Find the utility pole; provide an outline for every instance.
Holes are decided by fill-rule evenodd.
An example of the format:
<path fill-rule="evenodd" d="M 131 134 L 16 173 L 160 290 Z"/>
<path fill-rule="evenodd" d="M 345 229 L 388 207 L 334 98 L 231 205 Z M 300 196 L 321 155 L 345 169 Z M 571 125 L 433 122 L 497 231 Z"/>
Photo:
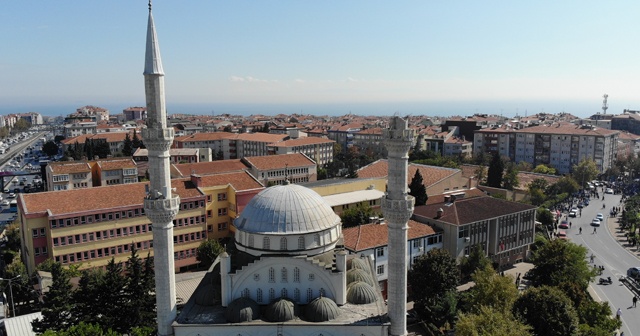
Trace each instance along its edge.
<path fill-rule="evenodd" d="M 17 316 L 16 315 L 15 308 L 15 303 L 12 292 L 12 281 L 13 281 L 21 277 L 21 275 L 19 275 L 11 279 L 6 279 L 0 278 L 0 281 L 7 281 L 9 282 L 10 292 L 11 301 L 12 305 L 12 309 L 13 317 Z"/>

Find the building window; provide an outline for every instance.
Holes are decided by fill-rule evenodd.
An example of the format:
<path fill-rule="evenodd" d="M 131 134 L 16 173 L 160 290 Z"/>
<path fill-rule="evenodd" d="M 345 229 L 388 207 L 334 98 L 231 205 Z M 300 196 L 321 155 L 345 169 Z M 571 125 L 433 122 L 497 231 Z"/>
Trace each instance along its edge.
<path fill-rule="evenodd" d="M 300 269 L 298 267 L 294 267 L 293 277 L 293 281 L 297 283 L 301 282 L 300 281 Z"/>
<path fill-rule="evenodd" d="M 384 273 L 384 265 L 378 265 L 376 269 L 377 273 L 377 275 L 383 275 Z"/>
<path fill-rule="evenodd" d="M 307 303 L 312 301 L 313 299 L 313 290 L 312 288 L 308 288 L 307 291 L 307 295 L 306 299 Z"/>
<path fill-rule="evenodd" d="M 315 234 L 314 237 L 314 242 L 316 247 L 319 246 L 320 246 L 320 236 L 319 234 Z"/>
<path fill-rule="evenodd" d="M 254 247 L 254 236 L 251 234 L 249 234 L 249 236 L 248 243 L 249 247 Z"/>
<path fill-rule="evenodd" d="M 222 216 L 227 215 L 227 208 L 222 208 L 218 209 L 218 216 Z"/>
<path fill-rule="evenodd" d="M 280 240 L 280 250 L 287 250 L 287 239 L 286 237 L 282 237 Z"/>
<path fill-rule="evenodd" d="M 272 288 L 270 288 L 269 291 L 269 302 L 273 302 L 275 299 L 275 290 Z"/>
<path fill-rule="evenodd" d="M 275 272 L 274 268 L 270 267 L 268 273 L 269 271 L 269 282 L 275 282 Z"/>
<path fill-rule="evenodd" d="M 294 291 L 294 302 L 298 303 L 300 300 L 300 290 L 297 288 L 295 288 Z"/>
<path fill-rule="evenodd" d="M 288 272 L 286 267 L 283 267 L 281 270 L 281 282 L 288 282 Z"/>
<path fill-rule="evenodd" d="M 39 233 L 38 234 L 38 229 L 32 229 L 32 237 L 34 238 L 38 237 Z"/>
<path fill-rule="evenodd" d="M 227 200 L 227 194 L 225 193 L 218 193 L 217 196 L 218 201 L 222 201 Z"/>
<path fill-rule="evenodd" d="M 227 229 L 227 222 L 222 222 L 224 223 L 219 223 L 218 226 L 218 231 L 223 231 Z"/>
<path fill-rule="evenodd" d="M 416 240 L 413 241 L 413 246 L 414 248 L 418 248 L 422 246 L 422 240 L 420 239 Z"/>
<path fill-rule="evenodd" d="M 300 249 L 301 250 L 305 248 L 305 238 L 304 236 L 300 236 L 298 239 L 298 249 Z"/>
<path fill-rule="evenodd" d="M 262 289 L 258 288 L 256 294 L 256 300 L 258 303 L 262 303 L 263 299 L 263 296 Z"/>
<path fill-rule="evenodd" d="M 281 298 L 288 298 L 288 292 L 286 288 L 282 288 L 281 291 Z"/>
<path fill-rule="evenodd" d="M 380 247 L 382 248 L 377 248 L 376 251 L 376 257 L 380 257 L 384 256 L 384 247 Z"/>
<path fill-rule="evenodd" d="M 245 288 L 242 292 L 241 296 L 245 298 L 250 298 L 250 290 L 247 288 Z"/>
<path fill-rule="evenodd" d="M 270 249 L 270 238 L 268 237 L 264 237 L 263 240 L 263 249 Z"/>

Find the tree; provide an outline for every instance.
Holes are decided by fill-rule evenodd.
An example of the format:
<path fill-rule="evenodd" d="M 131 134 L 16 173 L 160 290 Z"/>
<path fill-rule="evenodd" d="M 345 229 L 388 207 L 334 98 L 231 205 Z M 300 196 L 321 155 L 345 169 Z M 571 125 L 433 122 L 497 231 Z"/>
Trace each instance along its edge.
<path fill-rule="evenodd" d="M 548 174 L 555 175 L 556 173 L 556 169 L 552 167 L 549 167 L 543 164 L 538 164 L 533 171 L 535 173 L 544 174 Z"/>
<path fill-rule="evenodd" d="M 57 154 L 59 149 L 55 142 L 51 141 L 48 141 L 43 145 L 42 150 L 47 156 L 52 157 L 56 155 Z"/>
<path fill-rule="evenodd" d="M 226 125 L 223 129 L 224 132 L 229 132 L 230 134 L 233 130 L 232 126 L 230 125 Z"/>
<path fill-rule="evenodd" d="M 514 190 L 515 188 L 519 186 L 518 171 L 516 165 L 512 163 L 507 164 L 507 169 L 503 177 L 502 186 L 505 189 L 510 190 Z"/>
<path fill-rule="evenodd" d="M 73 294 L 74 305 L 71 312 L 74 323 L 83 323 L 104 325 L 100 322 L 105 316 L 105 312 L 103 302 L 108 304 L 111 302 L 105 302 L 104 296 L 113 292 L 117 292 L 112 290 L 107 292 L 102 291 L 108 287 L 104 284 L 105 280 L 105 275 L 101 268 L 83 270 L 77 289 Z M 112 267 L 109 264 L 107 268 Z"/>
<path fill-rule="evenodd" d="M 155 296 L 153 272 L 150 255 L 147 256 L 147 262 L 143 262 L 138 256 L 135 246 L 132 243 L 130 256 L 127 262 L 125 271 L 126 275 L 124 290 L 122 292 L 124 304 L 121 308 L 120 314 L 111 315 L 115 318 L 120 316 L 117 326 L 113 326 L 113 329 L 124 333 L 128 333 L 135 327 L 153 327 L 155 323 Z"/>
<path fill-rule="evenodd" d="M 359 204 L 355 207 L 352 207 L 343 211 L 340 215 L 342 222 L 343 227 L 347 228 L 348 227 L 358 226 L 358 225 L 370 223 L 370 217 L 375 217 L 378 215 L 369 205 L 365 203 L 366 204 Z"/>
<path fill-rule="evenodd" d="M 3 281 L 3 286 L 5 297 L 9 300 L 8 307 L 13 308 L 15 303 L 16 311 L 21 311 L 25 304 L 29 306 L 32 301 L 36 302 L 37 296 L 31 285 L 29 276 L 27 272 L 26 267 L 20 258 L 14 258 L 10 264 L 6 266 L 3 277 L 6 279 L 12 279 L 10 287 L 7 281 Z M 16 312 L 12 312 L 13 317 Z M 26 307 L 28 312 L 29 307 Z"/>
<path fill-rule="evenodd" d="M 44 305 L 42 311 L 42 317 L 37 319 L 32 322 L 32 330 L 37 333 L 42 333 L 47 330 L 59 331 L 64 330 L 70 326 L 72 321 L 70 313 L 72 305 L 72 288 L 68 274 L 62 268 L 61 264 L 55 263 L 52 268 L 52 283 L 48 291 L 44 296 Z"/>
<path fill-rule="evenodd" d="M 196 258 L 202 265 L 202 266 L 207 268 L 211 266 L 220 253 L 224 252 L 224 248 L 217 239 L 207 239 L 200 244 L 196 251 Z"/>
<path fill-rule="evenodd" d="M 612 318 L 609 304 L 607 301 L 601 302 L 597 302 L 589 299 L 583 301 L 578 308 L 578 312 L 580 323 L 580 329 L 583 335 L 611 335 L 623 324 L 619 319 Z"/>
<path fill-rule="evenodd" d="M 468 257 L 462 258 L 460 262 L 460 268 L 463 279 L 468 277 L 478 270 L 483 270 L 487 267 L 491 268 L 491 260 L 487 257 L 483 248 L 481 244 L 476 244 L 471 250 Z"/>
<path fill-rule="evenodd" d="M 66 139 L 65 138 L 65 136 L 61 135 L 57 135 L 54 137 L 54 141 L 56 144 L 60 144 L 62 140 Z"/>
<path fill-rule="evenodd" d="M 447 323 L 452 323 L 456 314 L 455 308 L 456 304 L 456 287 L 458 283 L 459 275 L 459 271 L 455 259 L 444 249 L 435 248 L 430 250 L 425 254 L 417 258 L 412 268 L 408 273 L 407 278 L 408 283 L 411 289 L 414 300 L 414 308 L 420 317 L 429 325 L 433 328 L 440 329 Z"/>
<path fill-rule="evenodd" d="M 491 162 L 489 166 L 487 177 L 487 184 L 489 187 L 500 188 L 502 184 L 502 178 L 504 170 L 504 163 L 502 159 L 498 153 L 494 153 Z"/>
<path fill-rule="evenodd" d="M 415 205 L 417 206 L 426 204 L 428 197 L 426 191 L 426 187 L 424 186 L 423 179 L 419 169 L 417 169 L 415 174 L 410 183 L 408 187 L 409 189 L 409 194 L 415 198 Z"/>
<path fill-rule="evenodd" d="M 469 295 L 465 295 L 464 305 L 467 311 L 474 313 L 480 313 L 480 307 L 485 307 L 497 310 L 505 313 L 510 312 L 514 302 L 519 296 L 519 291 L 514 285 L 514 280 L 512 276 L 503 276 L 498 274 L 490 265 L 483 266 L 483 268 L 476 270 L 472 277 L 475 285 L 467 291 Z"/>
<path fill-rule="evenodd" d="M 478 182 L 478 184 L 482 184 L 484 181 L 486 177 L 487 171 L 485 166 L 479 166 L 475 169 L 474 173 L 476 178 Z"/>
<path fill-rule="evenodd" d="M 220 149 L 216 154 L 215 160 L 224 160 L 224 154 L 222 150 Z"/>
<path fill-rule="evenodd" d="M 553 286 L 557 286 L 564 282 L 576 282 L 581 288 L 586 289 L 589 283 L 595 276 L 595 271 L 588 265 L 587 258 L 587 251 L 586 247 L 557 239 L 556 240 L 546 241 L 538 248 L 532 252 L 531 261 L 535 267 L 530 271 L 531 281 L 534 286 L 540 286 L 544 285 Z"/>
<path fill-rule="evenodd" d="M 575 181 L 579 183 L 581 187 L 585 188 L 584 187 L 586 183 L 592 180 L 598 175 L 599 171 L 595 162 L 591 159 L 586 159 L 581 161 L 576 165 L 573 166 L 571 174 Z"/>
<path fill-rule="evenodd" d="M 268 133 L 270 132 L 269 123 L 267 122 L 266 121 L 263 125 L 263 126 L 260 131 L 260 132 L 264 133 Z"/>
<path fill-rule="evenodd" d="M 18 132 L 22 132 L 27 130 L 31 127 L 31 123 L 30 123 L 26 120 L 21 118 L 17 120 L 13 126 L 13 129 Z"/>
<path fill-rule="evenodd" d="M 81 322 L 77 325 L 74 325 L 67 329 L 62 331 L 58 331 L 48 330 L 41 335 L 43 336 L 107 336 L 115 336 L 122 335 L 118 333 L 109 329 L 105 331 L 100 325 L 85 322 Z"/>
<path fill-rule="evenodd" d="M 456 326 L 456 330 L 455 334 L 459 336 L 494 336 L 513 335 L 524 336 L 531 335 L 531 327 L 514 318 L 510 312 L 506 312 L 502 310 L 484 306 L 480 306 L 477 313 L 465 314 L 460 314 Z"/>
<path fill-rule="evenodd" d="M 134 128 L 132 140 L 132 152 L 134 152 L 139 148 L 144 148 L 144 146 L 137 134 L 137 132 Z"/>
<path fill-rule="evenodd" d="M 100 158 L 107 158 L 111 153 L 110 147 L 108 142 L 104 139 L 98 139 L 98 141 L 92 141 L 93 148 L 92 149 L 93 151 L 93 155 L 97 156 Z M 93 159 L 93 156 L 89 157 L 87 153 L 87 156 L 91 159 Z"/>
<path fill-rule="evenodd" d="M 543 286 L 538 288 L 530 288 L 516 300 L 513 306 L 513 313 L 516 317 L 520 317 L 529 325 L 533 328 L 534 334 L 538 335 L 553 336 L 559 336 L 574 335 L 578 327 L 578 318 L 577 313 L 570 299 L 558 288 L 547 286 Z"/>
<path fill-rule="evenodd" d="M 127 133 L 124 140 L 122 152 L 123 156 L 132 156 L 133 154 L 132 140 L 131 139 L 129 135 L 129 133 Z"/>
<path fill-rule="evenodd" d="M 542 208 L 538 208 L 536 215 L 536 220 L 539 221 L 543 225 L 548 227 L 554 223 L 553 214 L 548 209 Z"/>

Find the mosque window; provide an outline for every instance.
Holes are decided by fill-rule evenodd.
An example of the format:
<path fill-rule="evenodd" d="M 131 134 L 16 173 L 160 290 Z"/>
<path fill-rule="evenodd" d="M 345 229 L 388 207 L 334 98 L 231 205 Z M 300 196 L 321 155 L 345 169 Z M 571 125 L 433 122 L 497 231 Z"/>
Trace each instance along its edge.
<path fill-rule="evenodd" d="M 288 282 L 288 274 L 286 266 L 281 269 L 281 282 Z"/>
<path fill-rule="evenodd" d="M 325 291 L 325 289 L 324 288 L 320 288 L 319 292 L 320 296 L 326 296 Z"/>
<path fill-rule="evenodd" d="M 308 288 L 307 291 L 307 295 L 306 300 L 307 302 L 311 302 L 313 299 L 313 292 L 312 288 Z"/>
<path fill-rule="evenodd" d="M 300 290 L 297 288 L 295 288 L 294 291 L 294 300 L 296 303 L 300 301 Z"/>
<path fill-rule="evenodd" d="M 273 302 L 275 298 L 275 290 L 272 288 L 270 288 L 269 291 L 269 302 Z"/>
<path fill-rule="evenodd" d="M 263 240 L 263 249 L 270 249 L 270 238 L 268 237 L 264 237 Z"/>
<path fill-rule="evenodd" d="M 309 281 L 313 281 L 315 279 L 315 275 L 312 273 L 310 273 L 308 277 Z"/>
<path fill-rule="evenodd" d="M 249 234 L 249 239 L 248 243 L 249 247 L 254 247 L 254 236 L 251 234 Z"/>
<path fill-rule="evenodd" d="M 293 281 L 299 283 L 300 281 L 300 269 L 297 267 L 294 268 L 293 277 Z"/>
<path fill-rule="evenodd" d="M 260 275 L 259 273 L 255 273 L 254 276 L 254 281 L 259 281 L 260 279 Z"/>
<path fill-rule="evenodd" d="M 287 250 L 287 241 L 286 237 L 282 237 L 280 240 L 280 250 Z"/>
<path fill-rule="evenodd" d="M 281 298 L 288 298 L 288 292 L 286 288 L 282 288 L 281 293 Z"/>
<path fill-rule="evenodd" d="M 305 238 L 304 236 L 300 236 L 298 239 L 298 249 L 304 249 L 305 247 Z"/>
<path fill-rule="evenodd" d="M 250 290 L 247 288 L 245 288 L 242 292 L 242 297 L 247 298 L 251 297 L 250 296 Z"/>
<path fill-rule="evenodd" d="M 269 268 L 269 282 L 275 282 L 275 272 L 274 268 L 270 267 L 272 268 Z"/>
<path fill-rule="evenodd" d="M 314 240 L 315 246 L 320 246 L 320 236 L 319 234 L 315 234 L 314 236 Z"/>
<path fill-rule="evenodd" d="M 258 288 L 260 289 L 257 289 L 256 295 L 256 299 L 258 303 L 262 303 L 263 300 L 262 289 Z"/>

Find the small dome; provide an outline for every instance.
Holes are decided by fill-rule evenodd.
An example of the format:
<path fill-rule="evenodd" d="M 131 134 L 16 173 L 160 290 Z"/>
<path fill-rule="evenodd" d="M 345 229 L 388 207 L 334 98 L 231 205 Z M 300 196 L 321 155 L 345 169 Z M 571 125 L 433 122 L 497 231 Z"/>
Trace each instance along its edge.
<path fill-rule="evenodd" d="M 317 298 L 312 301 L 306 306 L 305 313 L 306 320 L 313 322 L 324 322 L 332 320 L 336 318 L 340 315 L 340 311 L 336 303 L 332 300 L 326 297 L 320 297 Z"/>
<path fill-rule="evenodd" d="M 275 322 L 283 322 L 291 320 L 296 317 L 296 305 L 291 301 L 283 298 L 269 304 L 265 312 L 265 317 L 268 321 Z"/>
<path fill-rule="evenodd" d="M 363 282 L 371 286 L 371 287 L 375 286 L 374 280 L 368 272 L 362 269 L 357 268 L 353 268 L 348 271 L 347 272 L 347 283 L 350 284 L 357 281 Z"/>
<path fill-rule="evenodd" d="M 256 302 L 249 298 L 244 297 L 240 297 L 232 301 L 226 309 L 225 312 L 225 317 L 227 321 L 233 323 L 250 322 L 254 320 L 259 318 L 259 306 Z"/>
<path fill-rule="evenodd" d="M 367 263 L 364 259 L 360 258 L 355 258 L 348 260 L 347 264 L 348 268 L 349 269 L 359 269 L 367 271 L 369 270 Z"/>
<path fill-rule="evenodd" d="M 372 286 L 364 282 L 358 281 L 349 285 L 347 292 L 347 301 L 353 304 L 368 304 L 376 301 L 377 297 L 375 291 Z"/>
<path fill-rule="evenodd" d="M 255 195 L 243 210 L 239 218 L 234 221 L 237 229 L 248 233 L 275 234 L 301 234 L 326 230 L 337 226 L 340 222 L 340 218 L 319 194 L 313 190 L 294 184 L 269 187 Z"/>

